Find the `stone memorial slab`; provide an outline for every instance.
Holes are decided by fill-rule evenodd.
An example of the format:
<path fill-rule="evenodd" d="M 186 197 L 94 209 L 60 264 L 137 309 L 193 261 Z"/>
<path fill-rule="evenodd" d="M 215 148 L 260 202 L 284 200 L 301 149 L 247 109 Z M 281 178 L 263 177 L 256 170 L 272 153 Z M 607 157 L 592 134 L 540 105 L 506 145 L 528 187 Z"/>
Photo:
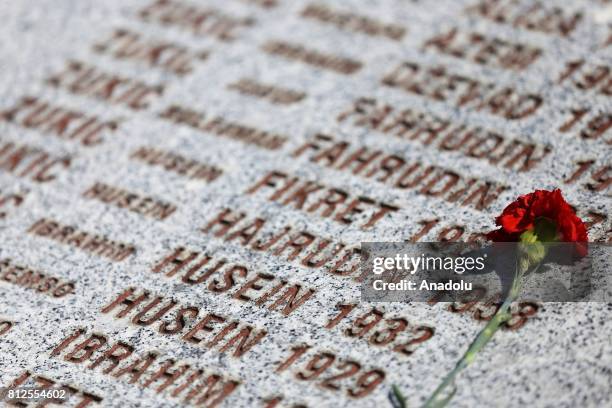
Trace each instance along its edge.
<path fill-rule="evenodd" d="M 499 298 L 472 302 L 372 302 L 362 300 L 361 242 L 482 242 L 502 210 L 519 195 L 538 189 L 559 189 L 588 226 L 589 240 L 605 247 L 612 241 L 612 3 L 607 0 L 538 1 L 532 0 L 104 0 L 23 0 L 0 2 L 0 352 L 0 386 L 6 390 L 55 390 L 56 403 L 69 407 L 393 407 L 392 385 L 401 388 L 409 407 L 421 406 L 489 319 Z M 457 381 L 452 407 L 603 407 L 612 405 L 612 336 L 609 266 L 598 267 L 598 302 L 527 301 L 513 305 L 512 318 Z M 52 402 L 30 398 L 21 407 Z"/>

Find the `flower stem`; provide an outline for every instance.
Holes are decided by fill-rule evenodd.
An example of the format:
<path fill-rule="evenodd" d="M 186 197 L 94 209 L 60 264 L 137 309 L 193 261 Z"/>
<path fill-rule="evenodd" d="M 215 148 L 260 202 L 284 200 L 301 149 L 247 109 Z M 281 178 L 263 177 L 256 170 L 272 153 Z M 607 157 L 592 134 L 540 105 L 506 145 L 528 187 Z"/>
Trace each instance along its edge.
<path fill-rule="evenodd" d="M 435 408 L 444 407 L 450 400 L 455 392 L 454 388 L 445 395 L 444 394 L 448 386 L 454 384 L 455 377 L 475 359 L 476 355 L 490 340 L 503 323 L 507 321 L 511 316 L 509 312 L 510 306 L 518 297 L 520 290 L 522 277 L 525 273 L 529 266 L 529 262 L 522 262 L 518 261 L 516 266 L 512 282 L 512 285 L 508 295 L 493 317 L 481 331 L 458 362 L 455 367 L 445 378 L 426 402 L 423 408 Z"/>

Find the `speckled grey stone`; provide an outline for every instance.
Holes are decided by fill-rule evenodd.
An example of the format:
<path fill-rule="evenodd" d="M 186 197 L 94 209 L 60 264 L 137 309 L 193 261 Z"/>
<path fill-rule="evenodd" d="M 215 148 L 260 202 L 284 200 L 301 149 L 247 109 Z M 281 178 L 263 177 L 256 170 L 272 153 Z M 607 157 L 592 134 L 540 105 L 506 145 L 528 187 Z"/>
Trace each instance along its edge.
<path fill-rule="evenodd" d="M 566 134 L 556 131 L 568 109 L 583 105 L 610 112 L 611 99 L 554 84 L 566 61 L 584 58 L 611 65 L 610 49 L 595 48 L 607 36 L 610 12 L 601 0 L 550 1 L 568 10 L 583 10 L 585 21 L 567 38 L 519 29 L 470 16 L 462 12 L 470 0 L 337 0 L 329 4 L 405 26 L 408 34 L 399 42 L 347 31 L 298 17 L 307 0 L 278 0 L 279 6 L 267 10 L 239 0 L 189 0 L 239 16 L 254 16 L 256 25 L 241 30 L 236 41 L 228 43 L 139 20 L 135 14 L 150 2 L 142 0 L 0 0 L 0 109 L 11 107 L 25 94 L 108 118 L 122 118 L 120 129 L 99 146 L 86 147 L 35 130 L 0 121 L 0 142 L 28 143 L 54 154 L 73 154 L 72 167 L 50 183 L 39 184 L 0 169 L 0 193 L 28 191 L 25 201 L 0 221 L 0 257 L 77 283 L 75 294 L 60 300 L 0 281 L 0 317 L 17 322 L 11 331 L 0 337 L 0 385 L 5 386 L 26 369 L 104 396 L 103 407 L 179 407 L 181 400 L 117 380 L 100 372 L 50 357 L 50 349 L 79 326 L 134 344 L 139 350 L 154 350 L 242 381 L 241 386 L 224 401 L 227 407 L 262 407 L 264 399 L 283 394 L 282 407 L 302 403 L 312 407 L 387 407 L 391 383 L 403 389 L 410 407 L 420 406 L 454 364 L 483 325 L 465 314 L 449 313 L 446 305 L 388 303 L 376 306 L 394 316 L 405 316 L 413 324 L 435 327 L 435 335 L 408 357 L 342 335 L 340 326 L 331 331 L 324 328 L 337 302 L 359 302 L 360 294 L 357 282 L 305 268 L 265 252 L 255 252 L 199 232 L 204 223 L 222 207 L 237 207 L 254 215 L 269 216 L 276 227 L 290 225 L 349 243 L 405 240 L 419 230 L 418 220 L 436 218 L 479 232 L 493 229 L 495 216 L 520 193 L 561 186 L 569 203 L 611 215 L 610 190 L 594 193 L 579 186 L 561 183 L 574 171 L 573 161 L 593 157 L 609 165 L 612 161 L 610 146 L 602 141 L 582 141 L 575 130 Z M 458 379 L 454 407 L 603 407 L 612 405 L 612 306 L 605 303 L 546 303 L 520 331 L 501 331 Z M 488 211 L 480 211 L 420 195 L 414 190 L 401 191 L 289 155 L 318 131 L 343 139 L 511 185 Z M 391 104 L 446 116 L 453 120 L 497 130 L 507 135 L 554 146 L 553 152 L 532 172 L 518 173 L 454 153 L 437 150 L 335 120 L 358 97 L 373 97 Z M 240 321 L 269 329 L 265 339 L 241 359 L 185 344 L 173 336 L 161 336 L 154 328 L 141 328 L 99 313 L 101 308 L 129 285 L 172 296 L 183 304 L 217 310 Z M 317 288 L 316 298 L 288 317 L 151 274 L 151 266 L 178 245 L 213 252 L 230 260 Z M 380 85 L 380 78 L 402 61 L 413 61 L 425 65 L 440 63 L 471 77 L 539 93 L 547 101 L 536 115 L 513 123 L 487 113 L 454 107 Z M 265 194 L 245 195 L 244 191 L 270 170 L 278 169 L 397 205 L 402 209 L 365 232 L 265 200 Z M 289 355 L 290 346 L 306 343 L 387 372 L 385 383 L 365 399 L 351 399 L 346 393 L 327 390 L 311 382 L 297 381 L 291 372 L 274 373 L 277 364 Z M 43 79 L 64 69 L 66 60 L 84 60 L 102 69 L 166 86 L 164 96 L 139 112 L 49 87 Z M 451 26 L 476 30 L 543 47 L 544 55 L 519 74 L 421 50 L 425 40 Z M 183 78 L 93 52 L 91 45 L 123 27 L 212 52 L 208 60 Z M 270 151 L 162 121 L 156 113 L 175 103 L 288 136 L 288 142 L 279 151 Z M 25 233 L 30 225 L 44 216 L 138 246 L 137 255 L 115 264 L 51 240 Z M 173 202 L 179 210 L 165 221 L 158 221 L 80 196 L 96 180 Z M 365 65 L 355 75 L 345 76 L 263 53 L 260 46 L 270 39 L 283 39 L 360 60 Z M 129 160 L 129 152 L 144 145 L 172 151 L 223 168 L 224 174 L 210 185 Z M 308 97 L 298 104 L 281 106 L 226 90 L 226 86 L 245 76 L 306 92 Z M 610 226 L 610 219 L 590 231 L 601 236 Z M 436 240 L 434 231 L 421 239 Z"/>

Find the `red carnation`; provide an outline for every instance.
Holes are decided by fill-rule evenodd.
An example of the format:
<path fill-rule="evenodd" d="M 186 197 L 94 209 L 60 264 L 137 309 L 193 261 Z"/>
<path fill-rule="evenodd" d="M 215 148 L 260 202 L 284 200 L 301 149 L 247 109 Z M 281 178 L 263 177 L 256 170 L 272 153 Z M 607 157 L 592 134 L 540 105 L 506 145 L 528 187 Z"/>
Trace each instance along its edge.
<path fill-rule="evenodd" d="M 484 348 L 498 330 L 512 318 L 511 305 L 519 298 L 521 287 L 521 280 L 525 274 L 535 271 L 543 262 L 547 255 L 548 247 L 543 243 L 554 242 L 571 242 L 575 249 L 574 254 L 582 257 L 587 254 L 587 233 L 583 221 L 577 217 L 573 209 L 564 199 L 559 189 L 553 191 L 539 190 L 520 197 L 505 208 L 500 216 L 496 218 L 496 223 L 500 228 L 487 234 L 490 240 L 500 242 L 519 242 L 518 251 L 519 257 L 516 262 L 514 274 L 506 298 L 470 345 L 467 350 L 425 403 L 425 408 L 442 407 L 449 402 L 456 390 L 448 391 L 447 388 L 453 385 L 458 374 L 474 360 L 477 353 Z M 403 396 L 395 386 L 393 392 L 397 399 L 405 406 Z M 553 245 L 554 250 L 559 246 Z"/>
<path fill-rule="evenodd" d="M 577 254 L 584 257 L 587 253 L 587 232 L 584 223 L 575 213 L 571 206 L 565 201 L 560 190 L 558 189 L 552 191 L 540 190 L 521 196 L 503 210 L 502 214 L 496 218 L 496 223 L 500 228 L 487 234 L 487 238 L 496 242 L 512 242 L 519 241 L 520 235 L 527 231 L 533 231 L 539 221 L 548 221 L 556 227 L 556 235 L 555 240 L 566 242 L 574 242 Z"/>

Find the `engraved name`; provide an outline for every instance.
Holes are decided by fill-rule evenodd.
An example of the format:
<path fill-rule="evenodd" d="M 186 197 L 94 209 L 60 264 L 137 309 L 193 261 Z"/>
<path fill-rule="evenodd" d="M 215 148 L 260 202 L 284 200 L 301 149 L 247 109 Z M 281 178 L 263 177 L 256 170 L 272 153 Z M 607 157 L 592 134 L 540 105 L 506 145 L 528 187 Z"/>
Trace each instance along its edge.
<path fill-rule="evenodd" d="M 160 220 L 166 219 L 176 211 L 177 207 L 173 204 L 155 199 L 151 197 L 145 196 L 100 182 L 95 182 L 90 188 L 83 192 L 82 197 L 89 199 L 93 199 L 124 209 L 153 218 Z"/>
<path fill-rule="evenodd" d="M 86 96 L 116 104 L 124 105 L 135 110 L 141 110 L 149 107 L 150 103 L 163 95 L 164 86 L 159 84 L 151 85 L 138 80 L 106 72 L 88 64 L 76 61 L 68 61 L 64 70 L 47 78 L 46 82 L 50 85 L 64 89 L 73 94 Z"/>
<path fill-rule="evenodd" d="M 508 187 L 496 182 L 464 176 L 453 170 L 435 165 L 429 165 L 417 160 L 408 161 L 399 155 L 387 153 L 382 150 L 361 146 L 354 146 L 349 142 L 338 140 L 331 136 L 321 134 L 317 134 L 293 152 L 292 157 L 305 157 L 312 162 L 339 171 L 344 171 L 363 178 L 385 184 L 400 190 L 414 190 L 419 194 L 432 197 L 437 197 L 451 203 L 469 207 L 482 211 L 487 210 Z"/>
<path fill-rule="evenodd" d="M 267 9 L 273 8 L 278 6 L 278 4 L 277 0 L 239 0 L 245 3 L 251 4 Z"/>
<path fill-rule="evenodd" d="M 416 94 L 440 102 L 446 102 L 458 107 L 473 109 L 477 111 L 484 111 L 511 120 L 520 120 L 532 115 L 542 106 L 543 100 L 541 96 L 534 94 L 523 94 L 518 92 L 511 86 L 504 87 L 491 82 L 486 82 L 460 74 L 455 74 L 442 65 L 426 67 L 410 62 L 403 62 L 382 78 L 381 83 L 387 86 L 400 89 L 408 93 Z"/>
<path fill-rule="evenodd" d="M 312 298 L 315 293 L 315 289 L 305 287 L 298 283 L 292 283 L 268 273 L 258 272 L 246 266 L 230 262 L 224 259 L 179 247 L 167 255 L 151 268 L 151 272 L 155 274 L 163 273 L 166 277 L 178 279 L 183 283 L 194 286 L 200 285 L 215 294 L 225 293 L 233 299 L 243 302 L 249 302 L 272 311 L 278 312 L 284 316 L 288 316 Z"/>
<path fill-rule="evenodd" d="M 537 1 L 531 1 L 528 5 L 524 2 L 516 0 L 481 0 L 465 9 L 468 13 L 482 17 L 497 23 L 510 25 L 519 28 L 535 31 L 559 35 L 565 37 L 570 35 L 584 16 L 580 12 L 570 13 L 559 7 L 551 7 L 547 2 Z"/>
<path fill-rule="evenodd" d="M 143 146 L 133 151 L 130 156 L 131 159 L 144 163 L 150 166 L 162 167 L 164 170 L 175 173 L 190 179 L 200 180 L 211 183 L 223 174 L 223 170 L 215 166 L 202 163 L 173 152 L 161 150 L 153 147 L 145 147 Z"/>
<path fill-rule="evenodd" d="M 403 38 L 406 32 L 405 28 L 399 25 L 382 23 L 369 17 L 350 12 L 344 12 L 332 9 L 325 5 L 321 4 L 309 4 L 301 12 L 302 17 L 330 24 L 344 30 L 364 33 L 371 36 L 379 36 L 399 41 Z"/>
<path fill-rule="evenodd" d="M 471 61 L 481 65 L 519 71 L 525 69 L 542 55 L 542 49 L 520 43 L 516 43 L 504 40 L 500 38 L 488 36 L 477 32 L 460 31 L 456 28 L 452 28 L 446 32 L 437 35 L 429 39 L 424 43 L 423 48 L 427 50 L 432 49 L 438 52 Z"/>
<path fill-rule="evenodd" d="M 253 96 L 267 100 L 275 104 L 284 105 L 289 105 L 301 101 L 306 95 L 305 93 L 269 84 L 265 84 L 253 79 L 243 78 L 238 81 L 230 84 L 226 87 L 231 90 L 234 90 L 242 94 Z"/>
<path fill-rule="evenodd" d="M 323 268 L 327 272 L 333 275 L 343 277 L 351 277 L 358 282 L 364 278 L 359 274 L 360 254 L 360 246 L 350 246 L 342 242 L 332 240 L 325 237 L 316 235 L 305 230 L 299 230 L 289 224 L 282 227 L 265 228 L 268 219 L 248 216 L 246 212 L 226 208 L 219 212 L 207 222 L 201 231 L 231 243 L 236 243 L 254 251 L 264 251 L 291 262 L 297 262 L 301 265 L 308 268 Z"/>
<path fill-rule="evenodd" d="M 180 400 L 184 403 L 196 406 L 214 407 L 222 403 L 240 385 L 239 381 L 228 379 L 223 375 L 211 372 L 198 366 L 178 361 L 171 358 L 164 358 L 162 353 L 158 351 L 141 352 L 133 345 L 126 342 L 113 340 L 110 336 L 97 332 L 90 332 L 86 329 L 80 328 L 62 340 L 51 352 L 51 356 L 76 365 L 83 364 L 86 369 L 98 371 L 112 378 L 136 385 L 140 388 L 153 390 L 156 394 L 166 395 Z"/>
<path fill-rule="evenodd" d="M 595 142 L 601 142 L 612 145 L 612 112 L 602 107 L 599 107 L 593 112 L 588 108 L 579 108 L 569 109 L 569 114 L 562 125 L 558 129 L 560 132 L 565 133 L 578 129 L 577 135 L 583 140 Z"/>
<path fill-rule="evenodd" d="M 524 172 L 534 169 L 537 165 L 542 163 L 551 151 L 551 147 L 507 137 L 496 132 L 479 127 L 454 122 L 435 115 L 397 106 L 393 106 L 372 98 L 359 98 L 346 110 L 337 117 L 339 123 L 348 122 L 355 126 L 371 129 L 406 140 L 415 141 L 425 146 L 431 146 L 442 152 L 450 151 L 458 152 L 467 157 L 475 159 L 485 160 L 490 163 L 520 172 Z"/>
<path fill-rule="evenodd" d="M 109 38 L 95 44 L 93 48 L 96 52 L 109 55 L 118 60 L 130 60 L 144 63 L 151 67 L 159 68 L 164 71 L 173 73 L 180 76 L 183 76 L 192 72 L 196 63 L 207 59 L 209 55 L 209 51 L 195 51 L 185 46 L 171 42 L 148 38 L 140 34 L 127 29 L 116 29 Z"/>
<path fill-rule="evenodd" d="M 302 62 L 316 67 L 333 71 L 347 75 L 353 74 L 361 69 L 362 63 L 356 60 L 351 59 L 325 53 L 315 50 L 307 48 L 301 45 L 282 41 L 269 41 L 263 45 L 262 49 L 266 52 L 273 55 L 281 56 L 288 59 Z"/>
<path fill-rule="evenodd" d="M 399 207 L 379 201 L 366 196 L 355 196 L 342 189 L 329 187 L 314 181 L 304 180 L 279 171 L 270 171 L 246 191 L 247 194 L 255 194 L 264 189 L 273 191 L 266 199 L 310 213 L 316 214 L 324 218 L 329 218 L 336 222 L 345 225 L 355 224 L 362 229 L 367 229 L 372 227 L 382 220 L 386 215 L 399 210 Z"/>
<path fill-rule="evenodd" d="M 113 314 L 118 319 L 128 318 L 131 324 L 144 327 L 157 324 L 157 331 L 162 334 L 171 336 L 178 335 L 180 340 L 193 347 L 203 347 L 216 350 L 220 353 L 228 353 L 231 357 L 238 358 L 246 354 L 267 335 L 267 331 L 236 321 L 235 318 L 223 315 L 217 312 L 208 312 L 197 307 L 181 305 L 175 299 L 162 296 L 154 296 L 148 291 L 135 288 L 127 288 L 100 311 L 105 314 Z"/>
<path fill-rule="evenodd" d="M 266 149 L 273 150 L 279 149 L 286 141 L 287 137 L 282 135 L 276 134 L 222 118 L 217 116 L 210 119 L 205 119 L 207 114 L 183 107 L 175 105 L 169 107 L 164 111 L 159 114 L 159 117 L 178 124 L 182 124 L 198 130 L 204 132 L 250 144 Z"/>
<path fill-rule="evenodd" d="M 0 280 L 19 286 L 26 288 L 31 289 L 55 298 L 60 298 L 74 294 L 75 282 L 67 282 L 62 279 L 32 269 L 26 266 L 15 264 L 11 259 L 5 259 L 0 261 Z"/>
<path fill-rule="evenodd" d="M 16 105 L 0 113 L 0 120 L 16 124 L 25 128 L 35 129 L 45 133 L 49 133 L 61 139 L 77 141 L 84 146 L 92 146 L 102 143 L 106 135 L 115 131 L 120 123 L 116 120 L 103 120 L 97 117 L 73 110 L 29 96 L 21 97 Z"/>
<path fill-rule="evenodd" d="M 567 62 L 564 70 L 557 81 L 557 83 L 562 84 L 570 83 L 574 87 L 582 91 L 592 91 L 608 97 L 612 97 L 612 72 L 611 65 L 607 64 L 596 64 L 582 60 L 574 60 Z"/>
<path fill-rule="evenodd" d="M 21 178 L 26 178 L 38 183 L 44 183 L 52 181 L 62 172 L 70 167 L 72 158 L 69 156 L 58 156 L 47 152 L 39 148 L 24 144 L 16 144 L 12 142 L 0 142 L 0 171 L 8 173 Z"/>
<path fill-rule="evenodd" d="M 573 163 L 575 169 L 568 178 L 564 180 L 564 184 L 573 184 L 579 182 L 582 187 L 594 192 L 601 193 L 607 192 L 612 184 L 612 164 L 606 163 L 604 159 L 598 163 L 598 161 L 593 159 L 588 160 L 581 160 Z"/>
<path fill-rule="evenodd" d="M 80 230 L 73 226 L 67 225 L 63 225 L 53 220 L 42 218 L 36 222 L 29 228 L 27 232 L 34 235 L 47 238 L 98 256 L 106 258 L 114 262 L 120 262 L 132 255 L 136 253 L 136 248 L 132 245 L 113 241 L 104 236 Z"/>
<path fill-rule="evenodd" d="M 221 41 L 231 42 L 235 40 L 239 34 L 235 31 L 240 31 L 255 24 L 255 20 L 250 17 L 236 17 L 214 8 L 208 7 L 200 7 L 186 2 L 173 0 L 158 0 L 140 11 L 139 15 L 144 21 L 157 23 L 166 26 L 174 26 L 188 31 L 198 36 L 211 36 Z"/>

